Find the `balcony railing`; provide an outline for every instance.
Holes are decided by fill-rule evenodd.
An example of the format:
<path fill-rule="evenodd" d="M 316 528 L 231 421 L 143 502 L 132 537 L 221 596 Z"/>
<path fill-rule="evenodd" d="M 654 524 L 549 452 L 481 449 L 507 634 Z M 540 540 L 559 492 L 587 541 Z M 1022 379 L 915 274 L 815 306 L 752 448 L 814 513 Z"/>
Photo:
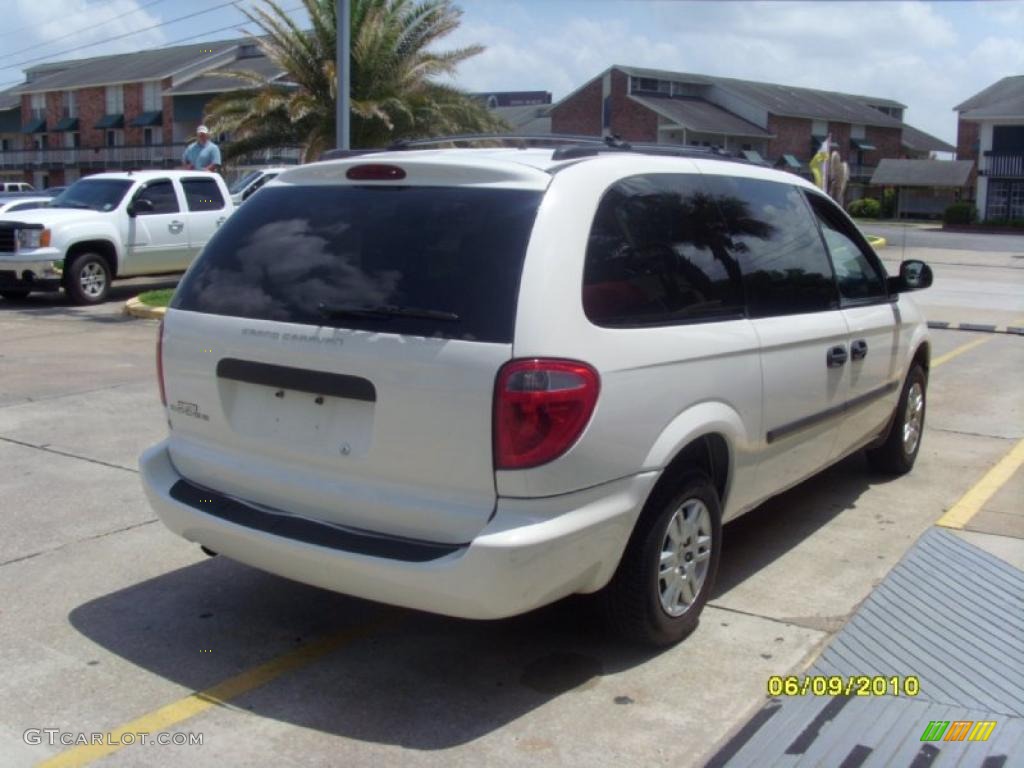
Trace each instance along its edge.
<path fill-rule="evenodd" d="M 1024 178 L 1024 152 L 1016 153 L 1003 153 L 985 152 L 980 171 L 984 175 L 990 177 L 1013 178 Z"/>
<path fill-rule="evenodd" d="M 74 167 L 85 169 L 126 169 L 169 168 L 178 167 L 187 144 L 183 143 L 105 147 L 50 148 L 0 151 L 0 169 L 8 170 L 17 169 L 32 170 Z M 250 153 L 229 162 L 231 166 L 289 165 L 300 162 L 303 151 L 295 146 Z M 222 153 L 227 146 L 221 145 Z"/>

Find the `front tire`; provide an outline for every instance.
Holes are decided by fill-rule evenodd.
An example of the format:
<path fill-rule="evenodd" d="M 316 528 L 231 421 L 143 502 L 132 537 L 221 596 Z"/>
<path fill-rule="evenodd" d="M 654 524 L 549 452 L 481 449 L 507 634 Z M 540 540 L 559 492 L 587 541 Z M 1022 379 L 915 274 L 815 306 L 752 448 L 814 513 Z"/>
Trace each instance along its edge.
<path fill-rule="evenodd" d="M 0 296 L 7 300 L 16 301 L 25 299 L 30 294 L 30 290 L 18 289 L 13 289 L 9 290 L 4 290 L 0 291 Z"/>
<path fill-rule="evenodd" d="M 73 303 L 80 305 L 97 304 L 104 301 L 109 293 L 112 276 L 110 268 L 105 258 L 96 253 L 83 253 L 75 256 L 69 260 L 64 276 L 64 286 Z"/>
<path fill-rule="evenodd" d="M 895 412 L 891 429 L 885 441 L 877 447 L 867 451 L 868 460 L 872 467 L 887 474 L 900 475 L 910 472 L 913 467 L 920 448 L 925 419 L 927 378 L 923 368 L 915 362 L 909 371 Z"/>
<path fill-rule="evenodd" d="M 618 569 L 603 594 L 606 617 L 612 628 L 628 639 L 648 645 L 665 646 L 679 642 L 694 630 L 714 584 L 719 562 L 721 543 L 721 509 L 717 492 L 711 480 L 704 473 L 692 472 L 664 492 L 656 491 L 647 504 L 634 531 Z"/>

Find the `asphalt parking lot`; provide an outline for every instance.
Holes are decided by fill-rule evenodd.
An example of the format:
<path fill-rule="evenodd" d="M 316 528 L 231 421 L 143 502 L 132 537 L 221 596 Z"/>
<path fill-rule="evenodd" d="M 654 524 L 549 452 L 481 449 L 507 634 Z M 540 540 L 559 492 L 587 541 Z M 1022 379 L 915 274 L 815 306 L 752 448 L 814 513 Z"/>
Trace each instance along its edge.
<path fill-rule="evenodd" d="M 695 634 L 678 647 L 657 653 L 633 649 L 605 636 L 584 601 L 572 600 L 514 619 L 479 624 L 380 606 L 283 580 L 221 558 L 209 558 L 156 523 L 137 479 L 136 457 L 166 431 L 154 379 L 155 322 L 122 317 L 121 302 L 141 290 L 167 281 L 121 283 L 109 304 L 84 310 L 47 296 L 0 305 L 0 489 L 5 534 L 0 541 L 0 649 L 6 694 L 0 701 L 0 765 L 172 764 L 319 765 L 700 765 L 764 700 L 767 677 L 805 669 L 920 535 L 977 491 L 978 483 L 1024 439 L 1024 336 L 935 330 L 927 430 L 915 472 L 896 481 L 873 474 L 861 456 L 852 457 L 728 526 L 717 589 Z M 936 286 L 919 297 L 931 320 L 1022 324 L 1024 306 L 1024 238 L 993 238 L 947 248 L 941 239 L 907 247 L 905 256 L 926 258 L 935 266 Z M 1024 471 L 1018 467 L 955 528 L 959 535 L 1024 569 Z M 26 729 L 55 729 L 71 733 L 201 733 L 203 745 L 75 747 L 26 743 Z M 903 248 L 884 252 L 890 270 Z"/>

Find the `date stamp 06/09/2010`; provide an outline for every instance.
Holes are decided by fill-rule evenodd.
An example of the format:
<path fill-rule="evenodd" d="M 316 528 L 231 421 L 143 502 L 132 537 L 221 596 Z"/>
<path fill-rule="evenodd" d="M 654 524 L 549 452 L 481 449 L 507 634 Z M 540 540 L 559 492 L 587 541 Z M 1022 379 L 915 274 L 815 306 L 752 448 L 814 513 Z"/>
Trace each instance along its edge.
<path fill-rule="evenodd" d="M 917 696 L 920 692 L 920 682 L 918 676 L 847 675 L 791 675 L 785 676 L 773 675 L 767 679 L 767 692 L 769 696 L 840 696 Z"/>

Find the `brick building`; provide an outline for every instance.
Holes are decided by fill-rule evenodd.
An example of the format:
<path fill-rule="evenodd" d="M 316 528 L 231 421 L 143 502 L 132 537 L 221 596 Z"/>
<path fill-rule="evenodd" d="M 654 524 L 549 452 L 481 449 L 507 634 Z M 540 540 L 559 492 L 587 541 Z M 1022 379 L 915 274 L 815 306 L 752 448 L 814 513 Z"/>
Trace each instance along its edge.
<path fill-rule="evenodd" d="M 86 174 L 107 170 L 176 166 L 197 125 L 203 121 L 205 105 L 218 94 L 244 86 L 243 81 L 226 76 L 224 72 L 245 70 L 273 79 L 284 74 L 248 40 L 229 40 L 171 47 L 142 52 L 44 64 L 25 70 L 26 82 L 0 94 L 0 179 L 29 181 L 38 188 L 66 184 Z M 298 160 L 298 150 L 283 150 L 263 157 L 247 159 L 235 166 Z"/>
<path fill-rule="evenodd" d="M 904 104 L 888 99 L 726 78 L 615 65 L 595 77 L 551 107 L 552 133 L 619 136 L 628 141 L 716 147 L 801 173 L 826 136 L 831 135 L 836 149 L 849 164 L 853 186 L 866 184 L 882 158 L 927 157 L 933 152 L 954 152 L 953 146 L 903 123 Z"/>
<path fill-rule="evenodd" d="M 973 162 L 970 185 L 979 220 L 1024 219 L 1024 75 L 1002 79 L 955 107 L 958 118 L 957 158 Z"/>

